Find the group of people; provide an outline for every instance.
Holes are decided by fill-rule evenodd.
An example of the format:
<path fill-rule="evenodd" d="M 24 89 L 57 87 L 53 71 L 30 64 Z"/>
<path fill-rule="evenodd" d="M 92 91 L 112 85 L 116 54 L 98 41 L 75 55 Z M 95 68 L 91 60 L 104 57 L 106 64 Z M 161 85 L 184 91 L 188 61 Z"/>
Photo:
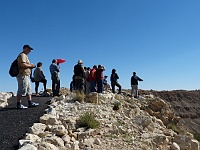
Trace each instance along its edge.
<path fill-rule="evenodd" d="M 95 92 L 102 93 L 110 88 L 110 86 L 107 81 L 107 77 L 109 76 L 104 76 L 105 67 L 101 65 L 94 65 L 92 69 L 89 68 L 91 67 L 83 67 L 83 63 L 80 59 L 74 67 L 74 74 L 72 78 L 72 82 L 70 84 L 70 91 L 76 90 L 80 92 L 84 92 L 86 95 L 90 93 L 91 92 Z M 110 78 L 111 83 L 112 93 L 115 93 L 115 87 L 118 87 L 118 94 L 122 93 L 121 92 L 122 87 L 121 86 L 118 82 L 119 77 L 117 73 L 116 74 L 116 69 L 112 69 L 112 72 Z M 131 92 L 131 96 L 133 96 L 136 98 L 138 98 L 138 81 L 144 81 L 136 75 L 136 72 L 133 72 L 133 76 L 131 78 L 131 88 L 132 86 Z M 135 97 L 134 95 L 135 92 Z"/>
<path fill-rule="evenodd" d="M 92 69 L 89 68 L 91 67 L 83 67 L 83 63 L 80 59 L 74 67 L 74 74 L 72 78 L 72 81 L 70 85 L 70 90 L 76 90 L 80 92 L 81 93 L 89 94 L 90 92 L 94 92 L 103 93 L 105 82 L 104 76 L 104 72 L 106 68 L 104 66 L 100 65 L 94 65 Z"/>
<path fill-rule="evenodd" d="M 27 55 L 34 49 L 28 45 L 24 45 L 23 48 L 23 52 L 19 54 L 17 58 L 17 62 L 19 67 L 19 73 L 17 76 L 18 85 L 17 98 L 17 108 L 20 109 L 25 109 L 29 107 L 35 107 L 39 105 L 39 103 L 36 103 L 32 101 L 32 92 L 30 80 L 30 76 L 32 82 L 35 82 L 35 88 L 36 96 L 39 96 L 38 92 L 39 82 L 43 83 L 44 88 L 44 92 L 46 92 L 46 89 L 47 81 L 42 70 L 42 62 L 38 62 L 36 68 L 36 65 L 30 63 L 30 62 Z M 107 79 L 108 76 L 104 76 L 105 67 L 101 65 L 94 65 L 92 69 L 89 68 L 91 67 L 83 67 L 83 63 L 80 59 L 74 67 L 74 74 L 72 78 L 72 81 L 70 85 L 70 90 L 76 90 L 82 93 L 89 94 L 90 92 L 94 92 L 103 93 L 103 91 L 109 89 L 110 85 L 108 84 Z M 59 96 L 60 84 L 60 77 L 59 79 L 60 69 L 59 64 L 56 59 L 53 59 L 51 64 L 49 68 L 51 75 L 53 96 Z M 121 86 L 118 82 L 119 77 L 117 73 L 116 74 L 116 69 L 112 69 L 112 72 L 110 77 L 112 92 L 115 93 L 115 87 L 116 85 L 119 89 L 118 90 L 118 94 L 122 93 L 121 92 Z M 138 81 L 144 81 L 136 75 L 136 72 L 133 72 L 133 76 L 131 78 L 131 96 L 133 96 L 135 90 L 135 96 L 133 97 L 138 97 Z M 28 107 L 25 106 L 21 104 L 21 101 L 22 95 L 26 95 L 26 96 L 28 103 Z M 34 72 L 33 73 L 33 78 L 32 75 L 32 69 L 35 68 Z"/>

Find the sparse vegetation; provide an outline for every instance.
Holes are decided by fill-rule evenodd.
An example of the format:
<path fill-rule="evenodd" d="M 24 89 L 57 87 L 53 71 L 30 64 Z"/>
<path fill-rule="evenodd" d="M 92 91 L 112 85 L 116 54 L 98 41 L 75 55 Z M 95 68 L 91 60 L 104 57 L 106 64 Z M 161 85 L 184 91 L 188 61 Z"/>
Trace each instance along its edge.
<path fill-rule="evenodd" d="M 98 128 L 100 124 L 99 121 L 97 121 L 92 113 L 93 112 L 86 112 L 81 116 L 80 117 L 78 123 L 80 127 L 85 127 L 93 129 Z"/>
<path fill-rule="evenodd" d="M 132 143 L 133 139 L 132 139 L 131 135 L 130 135 L 127 133 L 126 133 L 122 135 L 123 138 L 126 142 L 131 143 Z"/>
<path fill-rule="evenodd" d="M 80 93 L 79 91 L 76 91 L 76 93 L 73 98 L 74 101 L 83 102 L 85 98 L 86 97 L 84 93 Z"/>
<path fill-rule="evenodd" d="M 175 123 L 171 122 L 167 124 L 167 128 L 170 129 L 172 129 L 174 132 L 179 133 L 180 131 L 180 130 Z"/>
<path fill-rule="evenodd" d="M 113 110 L 119 110 L 121 105 L 121 103 L 117 101 L 114 103 Z"/>
<path fill-rule="evenodd" d="M 199 141 L 200 141 L 200 133 L 196 133 L 198 132 L 194 133 L 193 132 L 194 138 L 195 139 Z"/>

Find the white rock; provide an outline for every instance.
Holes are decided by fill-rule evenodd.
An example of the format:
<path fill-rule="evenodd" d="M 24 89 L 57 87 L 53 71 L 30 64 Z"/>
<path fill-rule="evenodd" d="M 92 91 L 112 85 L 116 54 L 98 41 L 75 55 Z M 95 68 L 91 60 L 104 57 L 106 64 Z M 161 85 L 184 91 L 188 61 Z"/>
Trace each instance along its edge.
<path fill-rule="evenodd" d="M 40 133 L 44 132 L 45 128 L 46 130 L 46 125 L 41 123 L 34 123 L 32 127 L 28 128 L 30 129 L 30 133 L 37 135 Z"/>
<path fill-rule="evenodd" d="M 197 140 L 193 139 L 190 141 L 191 145 L 191 150 L 199 150 L 200 149 L 199 144 L 199 142 Z"/>
<path fill-rule="evenodd" d="M 50 143 L 46 142 L 43 142 L 39 145 L 38 150 L 59 150 L 56 146 Z"/>
<path fill-rule="evenodd" d="M 18 149 L 19 150 L 38 150 L 34 145 L 30 144 L 27 144 Z"/>
<path fill-rule="evenodd" d="M 72 145 L 72 149 L 75 150 L 79 150 L 79 141 L 74 141 Z"/>
<path fill-rule="evenodd" d="M 19 147 L 21 147 L 28 144 L 32 144 L 33 143 L 29 140 L 25 140 L 21 139 L 23 140 L 19 140 Z"/>
<path fill-rule="evenodd" d="M 173 142 L 171 146 L 169 147 L 173 150 L 180 150 L 180 148 L 178 144 L 174 142 Z"/>
<path fill-rule="evenodd" d="M 64 135 L 62 138 L 62 140 L 66 143 L 64 144 L 69 144 L 70 142 L 71 137 L 68 135 Z"/>
<path fill-rule="evenodd" d="M 68 134 L 68 132 L 63 125 L 53 125 L 51 129 L 52 133 L 54 133 L 59 136 L 64 136 L 62 135 Z"/>
<path fill-rule="evenodd" d="M 101 140 L 99 139 L 95 139 L 94 144 L 101 145 Z"/>
<path fill-rule="evenodd" d="M 42 141 L 40 140 L 42 139 L 38 136 L 34 134 L 26 134 L 26 135 L 25 139 L 28 140 L 29 140 L 33 143 Z"/>
<path fill-rule="evenodd" d="M 45 142 L 47 142 L 59 147 L 64 147 L 64 142 L 60 137 L 54 136 L 50 136 L 52 137 L 46 137 L 43 139 L 41 139 Z"/>
<path fill-rule="evenodd" d="M 94 141 L 94 139 L 92 138 L 88 138 L 90 139 L 84 139 L 84 145 L 86 145 L 88 147 L 93 147 Z"/>

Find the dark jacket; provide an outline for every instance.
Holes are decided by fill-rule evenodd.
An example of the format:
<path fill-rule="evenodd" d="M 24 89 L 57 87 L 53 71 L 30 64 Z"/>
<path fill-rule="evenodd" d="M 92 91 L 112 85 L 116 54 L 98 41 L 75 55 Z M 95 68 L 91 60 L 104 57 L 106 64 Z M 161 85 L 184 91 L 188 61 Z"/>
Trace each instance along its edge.
<path fill-rule="evenodd" d="M 118 77 L 117 73 L 112 73 L 110 77 L 111 84 L 113 82 L 117 82 L 118 78 L 119 80 L 119 75 Z"/>
<path fill-rule="evenodd" d="M 96 79 L 97 81 L 103 79 L 104 79 L 104 74 L 103 73 L 104 69 L 96 69 Z"/>
<path fill-rule="evenodd" d="M 131 85 L 138 85 L 138 81 L 144 81 L 136 75 L 133 75 L 131 78 Z"/>
<path fill-rule="evenodd" d="M 74 72 L 75 78 L 78 77 L 83 77 L 84 79 L 84 74 L 85 74 L 83 66 L 80 64 L 78 64 L 74 66 Z"/>

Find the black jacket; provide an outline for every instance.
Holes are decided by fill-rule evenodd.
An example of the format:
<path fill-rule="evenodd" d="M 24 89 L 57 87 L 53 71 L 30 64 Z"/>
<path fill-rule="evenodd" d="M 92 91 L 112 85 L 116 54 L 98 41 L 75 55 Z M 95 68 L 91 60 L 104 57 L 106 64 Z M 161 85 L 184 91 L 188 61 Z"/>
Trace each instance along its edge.
<path fill-rule="evenodd" d="M 74 66 L 74 75 L 77 76 L 84 77 L 84 71 L 82 65 L 78 64 Z"/>
<path fill-rule="evenodd" d="M 111 84 L 113 82 L 117 82 L 117 79 L 119 79 L 119 75 L 118 77 L 117 73 L 112 73 L 110 77 Z"/>
<path fill-rule="evenodd" d="M 138 81 L 144 81 L 136 75 L 133 75 L 131 78 L 131 85 L 138 85 Z"/>

